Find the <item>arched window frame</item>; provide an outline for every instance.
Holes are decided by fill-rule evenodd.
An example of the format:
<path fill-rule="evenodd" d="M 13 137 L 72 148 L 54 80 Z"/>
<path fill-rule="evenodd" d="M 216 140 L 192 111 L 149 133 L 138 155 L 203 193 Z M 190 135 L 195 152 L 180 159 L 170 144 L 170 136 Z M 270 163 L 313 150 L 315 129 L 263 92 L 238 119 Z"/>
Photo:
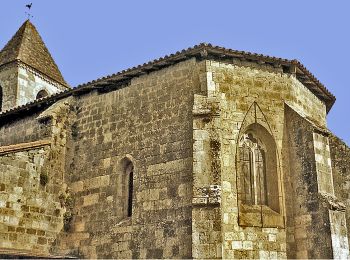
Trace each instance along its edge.
<path fill-rule="evenodd" d="M 246 205 L 266 206 L 278 213 L 280 212 L 279 191 L 279 185 L 278 178 L 279 180 L 277 154 L 275 141 L 268 131 L 262 126 L 256 123 L 254 123 L 248 127 L 240 138 L 238 146 L 237 162 L 238 182 L 240 186 L 238 192 L 240 196 L 240 202 Z M 246 173 L 253 175 L 250 179 L 250 184 L 252 192 L 249 204 L 243 196 L 248 194 L 242 191 L 242 184 L 245 178 L 242 167 L 248 164 L 249 169 L 251 170 Z M 242 149 L 249 150 L 249 160 L 244 161 L 242 157 Z M 257 154 L 261 156 L 261 158 L 257 158 Z"/>
<path fill-rule="evenodd" d="M 267 180 L 266 171 L 266 148 L 263 143 L 263 142 L 254 137 L 252 133 L 245 133 L 241 139 L 239 145 L 240 152 L 239 153 L 240 161 L 246 162 L 241 166 L 240 172 L 242 176 L 241 183 L 241 189 L 244 189 L 242 196 L 242 200 L 244 204 L 255 205 L 268 205 L 267 189 L 267 185 L 266 180 Z M 241 172 L 246 171 L 245 174 Z M 242 168 L 244 165 L 244 169 Z"/>
<path fill-rule="evenodd" d="M 121 196 L 123 206 L 122 207 L 122 218 L 128 218 L 132 217 L 133 212 L 133 208 L 134 186 L 134 174 L 135 168 L 134 163 L 131 157 L 130 156 L 126 156 L 125 158 L 121 160 L 120 165 L 121 165 L 120 172 L 120 178 L 121 184 L 120 182 L 116 189 L 121 189 Z"/>
<path fill-rule="evenodd" d="M 37 93 L 36 98 L 36 99 L 40 99 L 48 96 L 49 94 L 47 90 L 46 89 L 42 89 Z"/>
<path fill-rule="evenodd" d="M 254 102 L 247 111 L 243 121 L 238 135 L 236 147 L 236 181 L 238 213 L 238 219 L 239 225 L 244 226 L 273 227 L 284 227 L 285 223 L 284 222 L 282 202 L 282 186 L 280 165 L 276 143 L 269 125 L 264 114 L 256 102 Z M 242 192 L 242 175 L 240 167 L 241 153 L 240 148 L 244 144 L 246 144 L 253 140 L 255 140 L 248 145 L 252 146 L 259 147 L 264 155 L 264 162 L 262 163 L 266 169 L 264 171 L 266 202 L 262 203 L 248 203 L 245 199 L 241 199 L 244 192 Z M 254 149 L 252 147 L 248 149 Z"/>
<path fill-rule="evenodd" d="M 133 201 L 132 203 L 133 195 L 133 185 L 134 167 L 132 162 L 129 162 L 128 166 L 126 168 L 124 174 L 125 174 L 126 186 L 125 184 L 127 190 L 126 194 L 127 194 L 125 202 L 127 206 L 126 210 L 127 214 L 127 217 L 131 217 L 132 215 L 132 211 Z"/>

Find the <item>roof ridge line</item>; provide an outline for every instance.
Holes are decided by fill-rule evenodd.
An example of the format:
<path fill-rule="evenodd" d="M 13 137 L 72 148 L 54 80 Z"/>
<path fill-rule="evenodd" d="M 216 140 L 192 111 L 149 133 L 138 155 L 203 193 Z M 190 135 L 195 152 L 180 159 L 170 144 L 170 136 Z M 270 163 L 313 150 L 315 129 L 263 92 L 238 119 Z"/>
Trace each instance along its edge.
<path fill-rule="evenodd" d="M 320 87 L 322 92 L 331 99 L 334 99 L 331 104 L 329 108 L 333 105 L 335 98 L 333 94 L 307 69 L 301 62 L 296 59 L 288 59 L 267 55 L 256 53 L 255 52 L 241 51 L 223 47 L 209 43 L 204 42 L 185 49 L 180 50 L 175 53 L 167 55 L 161 57 L 127 69 L 111 74 L 77 85 L 77 87 L 84 86 L 97 83 L 106 80 L 110 80 L 116 77 L 137 69 L 142 69 L 147 66 L 151 66 L 156 64 L 156 63 L 172 59 L 173 58 L 182 54 L 190 54 L 190 52 L 194 52 L 204 50 L 208 52 L 212 51 L 215 52 L 223 52 L 229 54 L 234 54 L 247 58 L 262 59 L 268 62 L 274 62 L 281 63 L 281 65 L 295 65 L 308 76 Z"/>
<path fill-rule="evenodd" d="M 48 102 L 65 97 L 73 93 L 79 93 L 83 90 L 90 90 L 98 88 L 100 89 L 102 85 L 111 85 L 120 83 L 124 81 L 128 81 L 135 77 L 154 71 L 191 58 L 203 57 L 202 50 L 210 51 L 213 56 L 223 57 L 228 56 L 234 58 L 243 59 L 254 62 L 261 60 L 268 63 L 275 63 L 279 65 L 285 65 L 289 66 L 294 65 L 303 73 L 313 81 L 316 86 L 318 91 L 321 91 L 324 96 L 320 97 L 315 90 L 305 85 L 315 96 L 326 104 L 327 114 L 335 101 L 334 95 L 304 66 L 297 59 L 285 59 L 261 54 L 235 50 L 228 48 L 213 45 L 209 43 L 201 43 L 199 44 L 161 57 L 127 69 L 122 70 L 116 73 L 110 74 L 85 83 L 80 84 L 75 87 L 68 89 L 53 95 L 49 96 L 43 100 L 35 100 L 24 105 L 18 106 L 6 111 L 0 112 L 0 118 L 25 108 L 29 108 L 38 105 L 43 101 Z M 305 84 L 299 78 L 298 80 L 303 84 Z M 206 57 L 205 52 L 204 55 Z"/>
<path fill-rule="evenodd" d="M 31 22 L 30 20 L 26 20 L 8 42 L 0 52 L 0 65 L 5 64 L 12 61 L 19 60 L 31 65 L 31 67 L 35 68 L 42 73 L 54 79 L 58 82 L 63 86 L 69 87 L 69 85 L 65 80 L 55 61 L 52 56 L 43 39 L 40 34 L 36 28 Z"/>
<path fill-rule="evenodd" d="M 27 29 L 28 22 L 29 20 L 27 19 L 23 25 L 24 26 L 23 33 L 20 34 L 20 40 L 19 45 L 18 52 L 16 56 L 17 61 L 18 60 L 20 56 L 23 43 L 24 35 Z"/>

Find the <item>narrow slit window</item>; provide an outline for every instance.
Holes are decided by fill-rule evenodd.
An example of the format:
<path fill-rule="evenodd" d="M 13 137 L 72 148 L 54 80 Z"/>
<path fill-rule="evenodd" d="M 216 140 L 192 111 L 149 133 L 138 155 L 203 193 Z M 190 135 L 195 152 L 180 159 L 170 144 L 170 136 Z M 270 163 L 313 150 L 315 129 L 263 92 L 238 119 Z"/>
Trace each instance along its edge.
<path fill-rule="evenodd" d="M 133 199 L 134 187 L 133 183 L 134 171 L 134 166 L 132 162 L 128 160 L 127 161 L 124 167 L 123 178 L 123 201 L 124 207 L 123 205 L 124 211 L 123 210 L 125 218 L 126 217 L 132 217 Z"/>
<path fill-rule="evenodd" d="M 129 174 L 128 197 L 128 203 L 127 216 L 130 217 L 132 216 L 132 206 L 133 190 L 133 169 L 132 169 Z"/>

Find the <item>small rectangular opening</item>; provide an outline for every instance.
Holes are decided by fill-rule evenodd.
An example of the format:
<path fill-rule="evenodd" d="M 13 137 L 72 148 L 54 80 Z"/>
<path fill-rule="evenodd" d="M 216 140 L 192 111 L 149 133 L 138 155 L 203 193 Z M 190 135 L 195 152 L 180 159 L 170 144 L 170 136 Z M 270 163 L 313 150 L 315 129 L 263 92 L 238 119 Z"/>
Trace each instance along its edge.
<path fill-rule="evenodd" d="M 282 65 L 283 74 L 284 73 L 290 73 L 290 67 L 286 65 Z"/>

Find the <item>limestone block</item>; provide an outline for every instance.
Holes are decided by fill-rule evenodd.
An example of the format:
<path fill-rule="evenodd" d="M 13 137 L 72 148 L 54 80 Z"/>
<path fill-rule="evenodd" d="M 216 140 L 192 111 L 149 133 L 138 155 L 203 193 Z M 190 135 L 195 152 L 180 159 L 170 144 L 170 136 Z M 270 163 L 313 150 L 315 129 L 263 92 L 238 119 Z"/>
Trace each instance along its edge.
<path fill-rule="evenodd" d="M 72 191 L 72 192 L 76 193 L 82 191 L 84 187 L 84 182 L 82 181 L 79 181 L 71 183 L 70 187 Z"/>
<path fill-rule="evenodd" d="M 232 249 L 242 249 L 243 248 L 243 244 L 242 241 L 232 241 Z"/>
<path fill-rule="evenodd" d="M 99 194 L 89 194 L 91 195 L 84 196 L 83 199 L 83 206 L 88 206 L 98 203 L 99 198 Z"/>

